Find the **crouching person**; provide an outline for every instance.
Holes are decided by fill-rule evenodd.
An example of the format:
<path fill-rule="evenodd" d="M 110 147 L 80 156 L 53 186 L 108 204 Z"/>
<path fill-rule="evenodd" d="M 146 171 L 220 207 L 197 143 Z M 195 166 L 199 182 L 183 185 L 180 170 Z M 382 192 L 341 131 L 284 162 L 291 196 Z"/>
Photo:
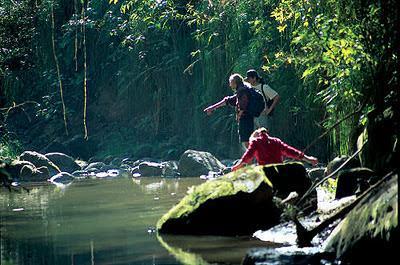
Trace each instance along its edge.
<path fill-rule="evenodd" d="M 318 163 L 318 159 L 314 157 L 306 155 L 302 152 L 291 146 L 285 143 L 278 138 L 269 136 L 268 132 L 266 128 L 259 128 L 253 132 L 250 138 L 249 145 L 246 151 L 236 165 L 232 167 L 232 171 L 236 170 L 251 162 L 254 157 L 255 157 L 259 165 L 264 165 L 276 163 L 282 163 L 284 158 L 286 157 L 306 162 L 315 165 Z"/>

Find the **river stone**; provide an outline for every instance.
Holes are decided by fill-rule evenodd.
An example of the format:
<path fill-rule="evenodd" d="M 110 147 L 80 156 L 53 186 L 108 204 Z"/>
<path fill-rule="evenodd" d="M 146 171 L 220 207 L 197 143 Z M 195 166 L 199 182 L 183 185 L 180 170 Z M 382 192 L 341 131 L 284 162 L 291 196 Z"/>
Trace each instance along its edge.
<path fill-rule="evenodd" d="M 371 169 L 365 168 L 352 168 L 354 169 L 340 171 L 337 178 L 338 178 L 335 199 L 339 199 L 345 197 L 361 193 L 367 189 L 371 185 L 376 181 L 376 175 Z"/>
<path fill-rule="evenodd" d="M 46 156 L 46 157 L 56 165 L 57 165 L 60 170 L 64 172 L 68 172 L 70 173 L 81 169 L 80 167 L 75 161 L 72 157 L 62 153 L 49 153 L 44 155 Z"/>
<path fill-rule="evenodd" d="M 139 172 L 141 176 L 161 176 L 162 174 L 163 167 L 160 163 L 150 162 L 143 162 L 138 165 L 138 172 Z"/>
<path fill-rule="evenodd" d="M 48 181 L 53 183 L 57 183 L 66 184 L 71 183 L 74 179 L 73 175 L 69 173 L 65 172 L 62 172 L 50 178 Z"/>
<path fill-rule="evenodd" d="M 275 192 L 275 196 L 282 198 L 285 198 L 293 191 L 297 192 L 300 197 L 311 187 L 312 183 L 310 179 L 306 173 L 306 170 L 301 162 L 289 162 L 282 164 L 272 164 L 264 167 L 264 172 L 268 179 L 273 183 L 273 187 Z"/>
<path fill-rule="evenodd" d="M 176 161 L 166 161 L 161 163 L 162 167 L 163 166 L 162 172 L 162 176 L 168 178 L 179 177 L 180 175 L 180 173 L 178 171 L 179 163 Z"/>
<path fill-rule="evenodd" d="M 325 242 L 323 249 L 326 251 L 335 253 L 337 258 L 343 261 L 355 261 L 368 260 L 368 264 L 382 264 L 383 260 L 396 260 L 398 256 L 398 252 L 397 243 L 399 243 L 398 210 L 398 174 L 393 174 L 390 178 L 386 180 L 377 187 L 362 199 L 355 208 L 351 211 L 347 215 L 334 230 Z"/>
<path fill-rule="evenodd" d="M 35 167 L 39 167 L 46 166 L 49 170 L 50 174 L 53 175 L 58 173 L 61 172 L 59 168 L 51 161 L 44 155 L 34 151 L 24 151 L 20 156 L 20 160 L 23 160 L 28 161 L 35 165 Z"/>
<path fill-rule="evenodd" d="M 288 247 L 274 248 L 269 247 L 267 248 L 255 248 L 248 251 L 241 264 L 244 265 L 251 265 L 272 264 L 287 265 L 300 264 L 304 265 L 309 264 L 331 264 L 334 260 L 333 254 L 325 253 L 321 253 L 318 248 L 313 247 L 305 248 Z M 324 263 L 328 261 L 330 263 Z"/>
<path fill-rule="evenodd" d="M 249 166 L 216 179 L 208 181 L 200 185 L 192 187 L 184 198 L 158 221 L 157 228 L 160 233 L 175 234 L 210 235 L 224 235 L 228 236 L 243 235 L 250 235 L 255 231 L 261 229 L 266 229 L 275 225 L 279 222 L 280 211 L 275 207 L 272 201 L 272 184 L 265 175 L 262 166 Z"/>
<path fill-rule="evenodd" d="M 33 167 L 35 166 L 28 165 L 24 165 L 21 169 L 20 173 L 20 177 L 21 181 L 46 181 L 50 176 L 50 174 L 48 168 L 44 166 L 37 168 Z"/>
<path fill-rule="evenodd" d="M 326 168 L 325 173 L 324 175 L 327 176 L 331 174 L 332 173 L 344 163 L 349 157 L 347 156 L 338 156 L 328 163 L 328 164 Z M 360 167 L 360 162 L 356 159 L 354 158 L 348 162 L 341 170 L 349 169 L 353 168 Z"/>
<path fill-rule="evenodd" d="M 85 169 L 85 170 L 90 171 L 94 171 L 102 169 L 105 165 L 106 167 L 106 164 L 102 162 L 92 162 L 94 163 L 90 163 Z"/>
<path fill-rule="evenodd" d="M 13 179 L 14 178 L 18 178 L 20 177 L 20 173 L 23 166 L 27 165 L 28 166 L 32 166 L 30 167 L 35 168 L 35 166 L 30 162 L 28 161 L 14 160 L 8 165 L 7 166 L 7 171 Z"/>
<path fill-rule="evenodd" d="M 179 171 L 182 177 L 198 177 L 202 175 L 207 175 L 211 171 L 218 172 L 224 169 L 225 167 L 218 159 L 214 157 L 211 153 L 207 152 L 191 150 L 187 150 L 182 155 L 179 161 Z"/>
<path fill-rule="evenodd" d="M 309 170 L 307 170 L 308 175 L 312 182 L 316 182 L 321 180 L 324 176 L 324 171 L 325 173 L 326 168 L 322 167 L 318 167 L 320 168 L 313 168 Z"/>

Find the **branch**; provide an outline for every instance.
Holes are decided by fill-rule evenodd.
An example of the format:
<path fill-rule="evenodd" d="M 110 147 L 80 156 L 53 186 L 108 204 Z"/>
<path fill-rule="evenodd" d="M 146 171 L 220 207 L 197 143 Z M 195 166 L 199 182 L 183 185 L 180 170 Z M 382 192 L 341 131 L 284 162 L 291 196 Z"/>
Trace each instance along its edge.
<path fill-rule="evenodd" d="M 394 171 L 392 171 L 386 175 L 380 180 L 365 191 L 355 200 L 350 204 L 346 206 L 338 212 L 322 222 L 317 226 L 309 231 L 300 223 L 296 216 L 293 217 L 293 220 L 296 226 L 296 230 L 298 238 L 297 237 L 297 242 L 299 246 L 303 247 L 307 246 L 311 246 L 311 242 L 314 237 L 321 232 L 332 223 L 336 220 L 344 217 L 348 213 L 367 195 L 391 177 Z"/>
<path fill-rule="evenodd" d="M 309 195 L 310 195 L 313 190 L 317 187 L 322 184 L 327 180 L 333 176 L 340 170 L 351 160 L 360 153 L 368 141 L 368 140 L 364 142 L 364 143 L 359 150 L 358 150 L 342 164 L 335 170 L 332 173 L 325 177 L 320 181 L 313 185 L 302 197 L 296 204 L 297 205 L 298 205 Z"/>

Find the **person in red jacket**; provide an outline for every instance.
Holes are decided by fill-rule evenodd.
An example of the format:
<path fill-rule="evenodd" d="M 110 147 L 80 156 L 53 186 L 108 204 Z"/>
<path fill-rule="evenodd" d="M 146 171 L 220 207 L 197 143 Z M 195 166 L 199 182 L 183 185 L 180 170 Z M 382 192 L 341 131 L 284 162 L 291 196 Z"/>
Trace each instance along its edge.
<path fill-rule="evenodd" d="M 277 163 L 282 163 L 284 158 L 286 157 L 307 162 L 315 166 L 318 162 L 318 159 L 314 157 L 305 155 L 304 153 L 289 145 L 285 143 L 278 138 L 269 136 L 266 128 L 261 128 L 254 131 L 251 135 L 249 145 L 246 151 L 236 165 L 232 167 L 232 172 L 242 167 L 246 164 L 252 161 L 253 158 L 255 157 L 259 165 L 263 165 Z"/>

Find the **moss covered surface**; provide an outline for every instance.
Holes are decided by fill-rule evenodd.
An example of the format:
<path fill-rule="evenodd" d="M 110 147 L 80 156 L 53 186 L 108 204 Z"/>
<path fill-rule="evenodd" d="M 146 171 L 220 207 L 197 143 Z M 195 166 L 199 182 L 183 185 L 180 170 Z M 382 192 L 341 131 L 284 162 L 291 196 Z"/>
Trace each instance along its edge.
<path fill-rule="evenodd" d="M 363 199 L 346 217 L 335 229 L 327 240 L 325 246 L 325 250 L 336 252 L 336 257 L 346 260 L 356 260 L 367 257 L 371 260 L 386 258 L 396 253 L 395 248 L 396 242 L 398 243 L 399 239 L 398 218 L 398 175 L 394 174 L 391 178 L 380 185 L 379 188 L 374 190 Z"/>
<path fill-rule="evenodd" d="M 290 185 L 288 178 L 298 179 L 301 176 L 290 176 L 301 170 L 297 175 L 302 175 L 304 168 L 300 163 L 288 163 L 286 164 L 277 164 L 266 166 L 250 166 L 237 171 L 225 175 L 217 179 L 208 181 L 198 186 L 192 187 L 184 198 L 157 222 L 157 228 L 160 233 L 185 234 L 233 235 L 248 235 L 259 229 L 266 229 L 279 223 L 279 218 L 280 212 L 272 201 L 273 185 L 274 185 L 266 175 L 266 171 L 281 186 Z"/>
<path fill-rule="evenodd" d="M 161 245 L 181 263 L 187 265 L 197 264 L 198 265 L 205 265 L 210 264 L 207 262 L 199 255 L 194 254 L 184 250 L 178 247 L 175 247 L 171 246 L 164 241 L 161 236 L 157 235 L 157 238 Z"/>

